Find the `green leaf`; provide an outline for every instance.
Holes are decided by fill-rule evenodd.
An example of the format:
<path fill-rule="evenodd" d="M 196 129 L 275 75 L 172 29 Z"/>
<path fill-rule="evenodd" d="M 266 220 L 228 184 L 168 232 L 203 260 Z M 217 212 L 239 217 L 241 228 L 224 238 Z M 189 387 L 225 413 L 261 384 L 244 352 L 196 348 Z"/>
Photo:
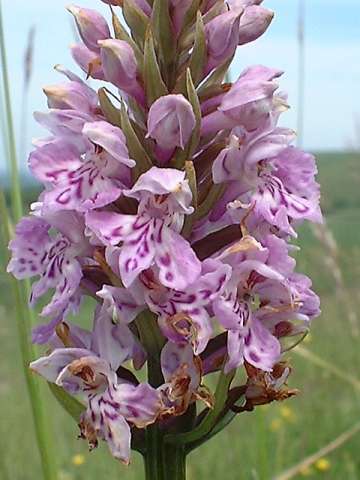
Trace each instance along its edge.
<path fill-rule="evenodd" d="M 155 43 L 160 55 L 160 59 L 163 64 L 165 70 L 168 75 L 172 65 L 173 65 L 175 56 L 175 49 L 174 34 L 172 28 L 169 10 L 169 4 L 168 0 L 154 0 L 153 4 L 152 19 L 153 30 L 155 38 Z"/>
<path fill-rule="evenodd" d="M 128 0 L 124 0 L 123 5 L 123 12 L 124 18 L 127 24 L 130 28 L 132 35 L 138 45 L 143 48 L 145 40 L 145 36 L 149 23 L 149 19 L 147 15 L 143 11 L 137 7 L 133 1 Z"/>
<path fill-rule="evenodd" d="M 193 50 L 190 57 L 188 64 L 195 87 L 200 83 L 203 78 L 204 71 L 207 57 L 207 47 L 204 26 L 201 13 L 198 12 L 195 37 Z M 187 74 L 187 68 L 180 76 L 177 81 L 175 88 L 176 91 L 186 94 L 187 88 L 186 84 Z"/>
<path fill-rule="evenodd" d="M 190 61 L 190 69 L 194 84 L 196 87 L 202 79 L 204 71 L 206 61 L 207 57 L 207 47 L 206 40 L 205 29 L 201 13 L 198 11 L 196 26 L 195 41 L 193 50 Z"/>
<path fill-rule="evenodd" d="M 162 78 L 155 51 L 153 37 L 151 29 L 149 28 L 146 33 L 146 36 L 144 50 L 144 81 L 147 100 L 149 106 L 156 100 L 160 97 L 169 93 L 167 88 Z"/>
<path fill-rule="evenodd" d="M 200 139 L 201 119 L 202 117 L 201 112 L 201 108 L 199 98 L 195 87 L 193 82 L 191 73 L 189 68 L 187 71 L 186 85 L 187 87 L 187 95 L 188 99 L 192 106 L 195 115 L 196 123 L 194 130 L 189 143 L 189 147 L 188 158 L 192 156 L 199 143 Z"/>
<path fill-rule="evenodd" d="M 98 90 L 98 95 L 101 108 L 108 122 L 116 126 L 121 126 L 121 119 L 120 110 L 114 106 L 109 98 L 107 93 L 105 87 L 103 87 Z"/>
<path fill-rule="evenodd" d="M 199 95 L 201 95 L 210 87 L 214 85 L 220 85 L 226 76 L 227 73 L 230 65 L 232 63 L 233 57 L 232 55 L 226 62 L 225 62 L 214 70 L 207 80 L 202 84 L 199 90 Z"/>
<path fill-rule="evenodd" d="M 131 157 L 136 161 L 136 166 L 132 170 L 133 175 L 135 180 L 143 173 L 150 169 L 153 165 L 151 160 L 139 139 L 132 125 L 127 113 L 124 103 L 121 108 L 121 127 L 126 139 L 127 146 Z"/>
<path fill-rule="evenodd" d="M 185 166 L 186 178 L 189 182 L 189 184 L 192 194 L 192 204 L 195 209 L 196 209 L 198 204 L 197 183 L 196 172 L 194 166 L 193 161 L 190 160 L 185 162 Z"/>
<path fill-rule="evenodd" d="M 199 447 L 225 429 L 235 418 L 237 414 L 230 410 L 222 417 L 211 431 L 206 435 L 200 438 L 196 441 L 188 444 L 186 448 L 186 452 L 187 454 Z"/>
<path fill-rule="evenodd" d="M 85 411 L 85 406 L 58 386 L 52 383 L 48 383 L 50 390 L 56 399 L 64 409 L 68 413 L 71 415 L 76 422 L 79 422 L 81 414 Z"/>
<path fill-rule="evenodd" d="M 179 37 L 179 42 L 180 40 L 183 35 L 186 35 L 187 30 L 192 27 L 194 23 L 196 20 L 196 16 L 200 6 L 202 0 L 193 0 L 189 8 L 186 12 L 184 18 L 182 28 Z"/>
<path fill-rule="evenodd" d="M 192 194 L 192 205 L 194 208 L 194 212 L 196 212 L 198 199 L 197 190 L 197 185 L 196 172 L 192 161 L 186 161 L 185 164 L 186 179 L 189 181 L 189 186 L 191 190 Z M 187 215 L 185 218 L 184 225 L 182 231 L 182 235 L 187 239 L 191 234 L 194 217 L 194 215 Z"/>

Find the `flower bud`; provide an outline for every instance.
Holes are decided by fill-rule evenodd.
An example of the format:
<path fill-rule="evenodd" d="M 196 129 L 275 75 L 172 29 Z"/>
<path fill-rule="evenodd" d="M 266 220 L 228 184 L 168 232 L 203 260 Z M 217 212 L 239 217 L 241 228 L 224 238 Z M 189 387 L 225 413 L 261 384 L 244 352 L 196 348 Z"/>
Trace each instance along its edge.
<path fill-rule="evenodd" d="M 172 94 L 166 96 L 160 97 L 150 108 L 148 120 L 148 135 L 154 139 L 161 148 L 169 150 L 178 147 L 184 149 L 190 138 L 193 130 L 196 124 L 195 116 L 191 104 L 186 100 L 184 96 L 180 94 L 176 95 Z"/>
<path fill-rule="evenodd" d="M 89 49 L 83 44 L 74 44 L 70 46 L 71 55 L 75 61 L 79 66 L 88 76 L 100 80 L 105 80 L 103 69 L 102 68 L 100 56 L 96 53 Z"/>
<path fill-rule="evenodd" d="M 143 105 L 144 102 L 144 93 L 138 82 L 137 78 L 138 72 L 136 59 L 133 51 L 130 45 L 125 41 L 113 39 L 109 39 L 98 42 L 101 47 L 101 59 L 105 77 L 108 81 L 112 83 L 120 89 L 132 96 Z"/>
<path fill-rule="evenodd" d="M 68 110 L 78 110 L 83 112 L 90 113 L 94 111 L 97 105 L 97 94 L 85 85 L 75 81 L 70 81 L 70 82 L 57 85 L 53 85 L 44 87 L 43 90 L 48 100 L 48 104 L 49 108 Z"/>
<path fill-rule="evenodd" d="M 170 9 L 173 25 L 175 29 L 176 34 L 179 34 L 183 25 L 183 21 L 186 13 L 192 4 L 192 0 L 170 0 Z"/>
<path fill-rule="evenodd" d="M 262 35 L 263 35 L 269 26 L 275 14 L 272 11 L 257 5 L 253 5 L 246 8 L 240 22 L 239 37 L 238 44 L 241 45 L 254 41 Z"/>
<path fill-rule="evenodd" d="M 234 54 L 235 51 L 238 44 L 240 23 L 240 19 L 243 11 L 242 9 L 234 9 L 219 15 L 209 22 L 206 26 L 206 32 L 208 55 L 208 62 L 205 74 L 209 73 L 212 69 L 223 63 Z"/>
<path fill-rule="evenodd" d="M 201 3 L 201 12 L 204 14 L 208 12 L 213 7 L 218 3 L 218 0 L 206 0 L 202 2 Z"/>
<path fill-rule="evenodd" d="M 69 12 L 74 16 L 79 33 L 85 45 L 91 50 L 95 52 L 99 52 L 100 48 L 97 41 L 106 39 L 110 37 L 110 31 L 107 23 L 103 16 L 94 10 L 82 8 L 72 5 L 68 7 Z"/>
<path fill-rule="evenodd" d="M 151 7 L 147 1 L 148 0 L 133 0 L 133 3 L 139 8 L 147 15 L 150 16 L 152 11 Z M 123 6 L 123 0 L 101 0 L 105 3 L 109 5 L 118 6 Z"/>

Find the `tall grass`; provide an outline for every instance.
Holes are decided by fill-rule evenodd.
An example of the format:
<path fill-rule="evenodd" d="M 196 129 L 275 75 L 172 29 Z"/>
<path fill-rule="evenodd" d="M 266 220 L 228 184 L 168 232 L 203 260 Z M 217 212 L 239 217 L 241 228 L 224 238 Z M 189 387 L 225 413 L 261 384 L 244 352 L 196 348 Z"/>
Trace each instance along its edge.
<path fill-rule="evenodd" d="M 52 439 L 49 429 L 49 419 L 46 414 L 44 402 L 41 393 L 41 389 L 38 379 L 30 373 L 28 365 L 37 355 L 30 341 L 31 328 L 34 321 L 34 315 L 27 305 L 30 289 L 29 282 L 18 282 L 12 278 L 9 280 L 12 290 L 17 327 L 17 336 L 20 347 L 25 378 L 30 400 L 36 435 L 41 461 L 44 480 L 57 480 L 57 474 L 52 446 Z M 2 236 L 4 251 L 12 235 L 12 221 L 17 221 L 23 216 L 23 206 L 21 186 L 18 167 L 16 143 L 13 119 L 10 93 L 4 30 L 3 25 L 2 4 L 0 0 L 0 36 L 1 90 L 3 97 L 1 103 L 4 107 L 2 133 L 11 181 L 10 209 L 12 216 L 10 215 L 3 192 L 0 192 L 0 210 L 2 221 Z"/>

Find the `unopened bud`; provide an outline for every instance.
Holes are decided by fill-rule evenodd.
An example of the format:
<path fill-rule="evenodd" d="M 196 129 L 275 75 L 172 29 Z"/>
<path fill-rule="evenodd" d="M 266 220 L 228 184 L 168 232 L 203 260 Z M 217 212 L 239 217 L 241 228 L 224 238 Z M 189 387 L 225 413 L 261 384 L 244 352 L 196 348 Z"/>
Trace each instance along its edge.
<path fill-rule="evenodd" d="M 217 16 L 206 25 L 206 31 L 208 55 L 208 65 L 207 63 L 206 73 L 208 73 L 214 68 L 223 63 L 234 54 L 235 51 L 238 44 L 240 23 L 240 19 L 243 11 L 242 9 L 234 9 Z"/>
<path fill-rule="evenodd" d="M 196 123 L 194 113 L 191 105 L 183 95 L 168 95 L 160 98 L 152 105 L 149 112 L 148 125 L 148 135 L 156 140 L 157 144 L 162 148 L 167 149 L 173 149 L 177 147 L 184 149 L 190 138 Z"/>
<path fill-rule="evenodd" d="M 125 41 L 113 39 L 107 39 L 109 40 L 100 41 L 99 44 L 101 48 L 101 60 L 106 80 L 112 83 L 120 89 L 132 96 L 142 104 L 144 101 L 144 93 L 137 80 L 138 72 L 137 63 L 134 52 L 129 44 Z"/>
<path fill-rule="evenodd" d="M 244 13 L 241 18 L 239 32 L 239 39 L 238 44 L 241 45 L 254 41 L 262 35 L 263 35 L 269 26 L 274 16 L 274 12 L 272 11 L 257 5 L 253 5 L 245 9 Z"/>
<path fill-rule="evenodd" d="M 74 16 L 79 33 L 85 45 L 92 51 L 99 52 L 100 48 L 98 44 L 99 40 L 103 40 L 110 37 L 110 31 L 107 23 L 104 17 L 94 10 L 82 8 L 74 5 L 67 6 L 67 10 Z"/>

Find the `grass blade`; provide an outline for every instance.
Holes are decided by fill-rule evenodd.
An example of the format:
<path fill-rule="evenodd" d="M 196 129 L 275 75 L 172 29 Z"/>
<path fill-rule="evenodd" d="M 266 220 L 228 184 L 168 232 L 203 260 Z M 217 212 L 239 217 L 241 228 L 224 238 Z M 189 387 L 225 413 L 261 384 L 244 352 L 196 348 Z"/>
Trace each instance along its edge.
<path fill-rule="evenodd" d="M 348 383 L 354 387 L 358 391 L 360 391 L 360 380 L 350 374 L 346 373 L 346 372 L 327 361 L 310 351 L 306 348 L 302 346 L 297 346 L 297 348 L 293 350 L 294 352 L 307 360 L 324 369 L 330 372 L 340 379 Z"/>
<path fill-rule="evenodd" d="M 353 437 L 360 432 L 360 422 L 353 427 L 343 433 L 334 440 L 328 444 L 312 455 L 308 456 L 293 467 L 289 469 L 283 473 L 275 477 L 274 480 L 289 480 L 295 477 L 303 470 L 309 467 L 323 457 L 331 453 L 340 447 L 348 441 Z"/>
<path fill-rule="evenodd" d="M 4 97 L 5 115 L 8 139 L 7 145 L 9 150 L 9 161 L 11 180 L 11 200 L 13 213 L 15 220 L 19 220 L 22 215 L 22 200 L 18 169 L 15 136 L 12 112 L 8 74 L 6 52 L 2 13 L 2 4 L 0 0 L 0 55 L 2 79 L 2 88 Z"/>

